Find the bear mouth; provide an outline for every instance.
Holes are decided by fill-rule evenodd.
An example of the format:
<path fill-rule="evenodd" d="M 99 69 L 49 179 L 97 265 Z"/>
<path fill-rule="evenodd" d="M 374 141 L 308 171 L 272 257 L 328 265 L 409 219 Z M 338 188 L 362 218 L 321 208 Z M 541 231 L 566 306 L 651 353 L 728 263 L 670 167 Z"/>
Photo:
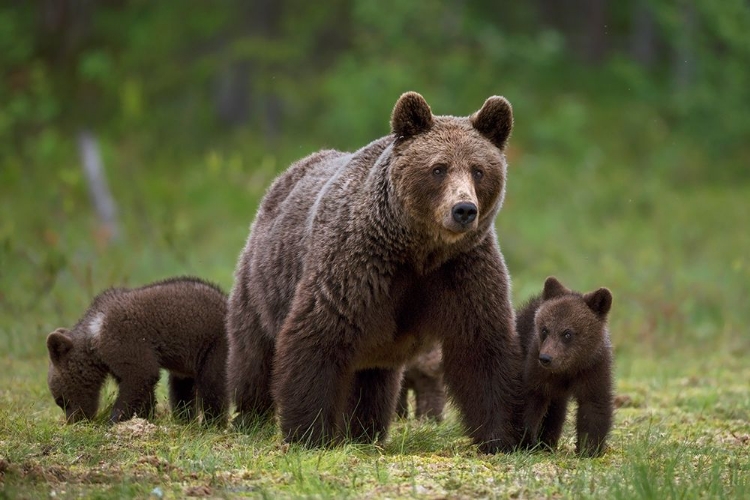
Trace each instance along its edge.
<path fill-rule="evenodd" d="M 471 232 L 471 229 L 465 229 L 461 231 L 456 231 L 449 228 L 444 228 L 440 232 L 440 238 L 445 242 L 451 244 L 459 241 L 464 238 L 467 234 Z"/>
<path fill-rule="evenodd" d="M 82 409 L 69 409 L 67 407 L 65 411 L 66 415 L 66 424 L 73 424 L 88 418 L 84 413 Z"/>
<path fill-rule="evenodd" d="M 559 365 L 553 360 L 551 360 L 545 364 L 541 360 L 537 360 L 537 364 L 543 371 L 548 373 L 553 374 L 557 372 L 559 368 Z"/>
<path fill-rule="evenodd" d="M 460 239 L 464 235 L 477 229 L 478 225 L 478 220 L 476 219 L 468 223 L 459 223 L 449 216 L 444 219 L 442 226 L 444 230 L 441 232 L 449 234 L 453 239 Z"/>

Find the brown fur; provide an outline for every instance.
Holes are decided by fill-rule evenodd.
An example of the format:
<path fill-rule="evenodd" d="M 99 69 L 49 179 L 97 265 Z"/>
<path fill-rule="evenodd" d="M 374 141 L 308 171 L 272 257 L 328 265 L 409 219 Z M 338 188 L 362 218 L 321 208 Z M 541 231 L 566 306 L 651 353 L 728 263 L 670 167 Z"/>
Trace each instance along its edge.
<path fill-rule="evenodd" d="M 440 422 L 443 418 L 443 411 L 446 401 L 446 397 L 443 380 L 442 355 L 440 345 L 435 345 L 432 349 L 418 356 L 406 366 L 402 382 L 401 390 L 397 406 L 397 415 L 403 418 L 407 418 L 409 413 L 408 402 L 408 393 L 410 389 L 414 394 L 416 403 L 415 414 L 416 419 L 429 418 Z"/>
<path fill-rule="evenodd" d="M 47 344 L 50 357 L 48 380 L 50 391 L 70 422 L 85 418 L 92 419 L 97 413 L 101 388 L 108 374 L 113 376 L 119 385 L 119 393 L 109 418 L 113 422 L 130 419 L 134 414 L 146 418 L 152 413 L 155 401 L 154 389 L 159 379 L 160 367 L 169 370 L 170 400 L 173 411 L 189 419 L 195 416 L 197 408 L 203 408 L 205 421 L 220 423 L 225 419 L 227 405 L 225 372 L 227 344 L 224 322 L 226 310 L 226 296 L 218 287 L 195 278 L 173 278 L 135 289 L 113 288 L 98 295 L 81 319 L 70 331 L 61 327 L 48 335 Z"/>
<path fill-rule="evenodd" d="M 542 445 L 554 450 L 560 437 L 565 419 L 568 401 L 572 396 L 578 403 L 577 424 L 577 453 L 594 456 L 603 452 L 607 436 L 611 428 L 613 416 L 613 393 L 611 344 L 606 323 L 612 300 L 611 292 L 604 287 L 585 295 L 569 290 L 552 276 L 545 281 L 543 294 L 533 299 L 517 312 L 517 326 L 526 360 L 524 375 L 525 402 L 524 419 L 525 430 L 524 443 L 528 446 Z"/>
<path fill-rule="evenodd" d="M 295 163 L 273 183 L 263 200 L 236 269 L 227 318 L 230 345 L 228 385 L 238 407 L 240 425 L 277 409 L 285 439 L 319 445 L 344 434 L 357 441 L 384 438 L 395 410 L 403 365 L 438 341 L 443 346 L 445 381 L 471 435 L 484 451 L 510 450 L 520 439 L 520 427 L 514 419 L 518 415 L 521 357 L 509 295 L 509 277 L 496 240 L 493 223 L 505 195 L 506 162 L 503 152 L 512 124 L 511 107 L 503 97 L 491 97 L 473 117 L 435 116 L 419 93 L 404 93 L 395 106 L 391 121 L 393 134 L 377 140 L 355 152 L 321 151 Z"/>

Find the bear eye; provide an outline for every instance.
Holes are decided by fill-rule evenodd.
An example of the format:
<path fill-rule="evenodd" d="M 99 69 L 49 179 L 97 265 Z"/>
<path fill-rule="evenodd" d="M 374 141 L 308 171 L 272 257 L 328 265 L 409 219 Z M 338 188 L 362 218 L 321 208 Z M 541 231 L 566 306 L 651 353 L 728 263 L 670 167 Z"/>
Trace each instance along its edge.
<path fill-rule="evenodd" d="M 541 332 L 542 339 L 546 339 L 547 335 L 548 337 L 549 332 L 547 328 L 548 327 L 542 327 Z"/>
<path fill-rule="evenodd" d="M 472 175 L 474 179 L 478 181 L 482 179 L 484 174 L 482 170 L 478 168 L 476 168 L 472 171 Z"/>
<path fill-rule="evenodd" d="M 568 341 L 571 340 L 573 334 L 571 330 L 566 330 L 563 332 L 563 336 L 564 340 Z"/>
<path fill-rule="evenodd" d="M 438 177 L 442 177 L 446 174 L 447 168 L 448 167 L 444 164 L 434 164 L 433 167 L 432 172 L 434 176 Z"/>

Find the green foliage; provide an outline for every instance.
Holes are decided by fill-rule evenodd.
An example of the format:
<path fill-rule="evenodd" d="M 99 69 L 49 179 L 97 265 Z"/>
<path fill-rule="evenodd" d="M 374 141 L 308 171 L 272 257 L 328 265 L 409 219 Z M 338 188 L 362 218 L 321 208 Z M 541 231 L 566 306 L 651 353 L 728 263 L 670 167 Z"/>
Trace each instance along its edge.
<path fill-rule="evenodd" d="M 152 3 L 132 0 L 125 2 L 89 2 L 77 12 L 63 0 L 57 12 L 51 5 L 19 2 L 0 7 L 0 67 L 6 75 L 0 85 L 0 145 L 9 155 L 36 151 L 39 135 L 51 128 L 68 141 L 68 131 L 87 126 L 120 141 L 138 144 L 146 155 L 161 149 L 165 141 L 196 153 L 227 134 L 216 103 L 226 97 L 230 108 L 245 110 L 235 117 L 244 137 L 304 137 L 316 144 L 336 138 L 335 146 L 349 148 L 388 131 L 382 114 L 403 90 L 421 90 L 435 109 L 460 114 L 471 112 L 491 93 L 508 95 L 531 132 L 529 141 L 515 142 L 528 147 L 582 148 L 592 128 L 607 127 L 609 133 L 623 136 L 619 144 L 653 154 L 655 147 L 690 151 L 672 162 L 678 165 L 698 154 L 700 166 L 690 165 L 690 182 L 746 179 L 750 126 L 740 111 L 750 106 L 750 48 L 743 30 L 750 20 L 750 9 L 743 1 L 641 2 L 605 6 L 606 48 L 603 59 L 591 62 L 581 50 L 581 41 L 596 36 L 601 27 L 589 23 L 583 2 L 574 2 L 583 15 L 559 12 L 553 3 L 502 5 L 487 1 L 427 3 L 377 2 L 370 0 L 337 0 L 324 7 L 297 0 L 269 3 L 174 1 Z M 638 61 L 629 47 L 642 38 L 652 54 L 650 63 Z M 644 33 L 635 20 L 640 8 L 654 28 Z M 262 146 L 279 150 L 280 141 Z M 719 162 L 720 170 L 706 167 Z"/>

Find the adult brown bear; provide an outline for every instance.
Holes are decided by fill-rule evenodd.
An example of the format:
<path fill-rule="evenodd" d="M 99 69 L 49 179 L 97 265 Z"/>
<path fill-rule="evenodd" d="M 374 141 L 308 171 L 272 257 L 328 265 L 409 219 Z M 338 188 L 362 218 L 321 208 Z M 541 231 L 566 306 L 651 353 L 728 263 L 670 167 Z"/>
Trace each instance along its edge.
<path fill-rule="evenodd" d="M 511 450 L 519 441 L 521 350 L 515 331 L 508 273 L 498 246 L 493 223 L 503 201 L 507 167 L 503 152 L 513 124 L 511 105 L 502 97 L 489 97 L 479 111 L 469 117 L 435 116 L 422 96 L 410 91 L 399 98 L 391 117 L 392 133 L 352 153 L 324 150 L 296 162 L 273 183 L 262 202 L 237 266 L 226 322 L 230 339 L 228 382 L 239 412 L 239 426 L 271 413 L 275 405 L 285 439 L 315 446 L 343 436 L 360 441 L 385 437 L 398 398 L 402 366 L 438 340 L 443 348 L 445 381 L 468 432 L 483 451 Z"/>

